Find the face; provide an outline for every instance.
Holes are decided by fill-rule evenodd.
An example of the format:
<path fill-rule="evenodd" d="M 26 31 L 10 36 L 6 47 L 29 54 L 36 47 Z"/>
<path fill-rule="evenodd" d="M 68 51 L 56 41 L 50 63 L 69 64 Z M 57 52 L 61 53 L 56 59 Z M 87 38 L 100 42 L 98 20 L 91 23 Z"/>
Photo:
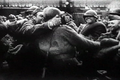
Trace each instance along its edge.
<path fill-rule="evenodd" d="M 36 22 L 37 23 L 42 23 L 44 18 L 43 12 L 38 12 L 36 15 L 36 20 L 35 18 Z"/>
<path fill-rule="evenodd" d="M 85 21 L 89 24 L 96 22 L 96 18 L 94 17 L 85 17 Z"/>
<path fill-rule="evenodd" d="M 118 29 L 120 25 L 120 20 L 112 20 L 108 22 L 108 28 L 111 28 L 113 30 L 114 29 Z"/>

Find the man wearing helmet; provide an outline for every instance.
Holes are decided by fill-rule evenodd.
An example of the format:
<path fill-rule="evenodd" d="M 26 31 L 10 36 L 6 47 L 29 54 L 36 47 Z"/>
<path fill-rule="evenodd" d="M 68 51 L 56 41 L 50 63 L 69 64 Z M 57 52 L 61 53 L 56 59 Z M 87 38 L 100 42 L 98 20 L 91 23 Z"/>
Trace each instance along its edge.
<path fill-rule="evenodd" d="M 38 44 L 39 44 L 38 48 L 42 53 L 40 54 L 47 58 L 44 58 L 45 64 L 48 64 L 46 65 L 50 67 L 54 68 L 52 67 L 59 68 L 63 68 L 63 66 L 69 67 L 76 66 L 80 65 L 80 63 L 76 57 L 75 54 L 76 56 L 76 48 L 82 52 L 82 50 L 94 51 L 92 50 L 94 49 L 98 50 L 100 45 L 99 42 L 95 42 L 87 39 L 82 35 L 77 33 L 71 26 L 68 25 L 70 24 L 61 24 L 60 26 L 58 25 L 55 29 L 54 27 L 53 32 L 47 32 L 50 34 L 45 34 L 44 36 L 40 37 L 39 41 L 38 39 Z M 43 12 L 45 17 L 45 21 L 48 21 L 52 19 L 57 15 L 60 15 L 59 10 L 55 8 L 52 7 L 48 7 L 43 10 Z M 55 14 L 52 14 L 53 13 Z M 56 66 L 58 67 L 55 67 Z"/>
<path fill-rule="evenodd" d="M 86 23 L 86 26 L 81 30 L 81 34 L 82 34 L 88 38 L 89 39 L 93 40 L 97 40 L 100 36 L 101 34 L 106 32 L 106 26 L 101 22 L 97 22 L 97 13 L 93 10 L 89 10 L 84 13 L 83 17 Z"/>
<path fill-rule="evenodd" d="M 115 9 L 110 9 L 110 11 L 108 17 L 109 15 L 109 19 L 110 21 L 108 23 L 108 29 L 106 30 L 109 30 L 100 37 L 102 41 L 101 42 L 101 49 L 96 55 L 96 57 L 100 59 L 102 64 L 100 65 L 106 65 L 104 66 L 108 68 L 106 69 L 111 69 L 111 65 L 112 67 L 114 64 L 114 69 L 116 68 L 117 70 L 117 67 L 118 65 L 120 66 L 118 63 L 115 62 L 119 61 L 118 62 L 120 61 L 119 58 L 120 60 L 119 53 L 120 55 L 119 51 L 120 47 L 119 43 L 120 31 L 120 9 L 116 8 L 118 9 L 114 8 Z M 115 65 L 117 65 L 117 66 L 115 66 Z M 107 67 L 108 66 L 110 67 Z M 112 68 L 113 70 L 113 67 Z"/>
<path fill-rule="evenodd" d="M 42 11 L 41 13 L 41 11 L 37 9 L 33 11 L 32 14 L 32 18 L 29 20 L 26 19 L 20 20 L 15 23 L 9 24 L 8 27 L 8 34 L 10 34 L 16 41 L 14 45 L 13 44 L 12 48 L 10 48 L 8 52 L 12 54 L 13 55 L 15 55 L 14 59 L 13 63 L 14 62 L 21 66 L 21 63 L 18 63 L 20 62 L 24 62 L 26 60 L 31 60 L 33 59 L 28 59 L 28 57 L 29 55 L 26 56 L 24 60 L 23 56 L 24 58 L 25 54 L 29 53 L 30 54 L 31 52 L 31 56 L 34 52 L 34 46 L 32 46 L 32 42 L 33 44 L 34 42 L 38 37 L 43 36 L 45 35 L 43 34 L 48 34 L 48 32 L 52 32 L 52 30 L 57 26 L 55 25 L 60 25 L 61 21 L 61 19 L 56 17 L 52 19 L 49 21 L 43 22 L 44 16 Z M 31 62 L 28 62 L 28 63 L 26 61 L 25 64 L 27 63 L 28 64 Z M 18 62 L 17 63 L 17 60 L 21 60 Z M 13 61 L 9 60 L 7 61 L 11 61 L 11 62 Z M 30 61 L 33 62 L 35 61 Z M 24 66 L 23 64 L 22 66 Z"/>
<path fill-rule="evenodd" d="M 111 30 L 110 33 L 113 37 L 111 38 L 117 39 L 119 42 L 120 38 L 120 8 L 113 8 L 111 9 L 110 9 L 109 13 L 109 17 L 110 21 L 108 23 L 108 27 L 109 25 Z M 120 53 L 118 48 L 116 51 L 116 54 L 114 58 L 115 61 L 120 62 L 120 55 L 119 57 Z M 120 67 L 120 64 L 119 63 L 115 63 L 118 64 Z M 118 43 L 118 45 L 119 45 L 119 44 Z M 117 45 L 116 44 L 116 46 L 117 46 Z"/>
<path fill-rule="evenodd" d="M 109 14 L 109 19 L 112 20 L 117 20 L 115 19 L 120 20 L 120 8 L 112 8 L 114 9 L 110 9 Z"/>

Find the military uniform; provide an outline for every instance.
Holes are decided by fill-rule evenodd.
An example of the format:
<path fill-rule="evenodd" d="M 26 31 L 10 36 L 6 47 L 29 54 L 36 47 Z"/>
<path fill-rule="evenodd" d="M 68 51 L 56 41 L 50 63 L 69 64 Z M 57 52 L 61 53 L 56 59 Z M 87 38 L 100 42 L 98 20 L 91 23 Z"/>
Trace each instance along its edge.
<path fill-rule="evenodd" d="M 83 51 L 86 50 L 91 51 L 95 50 L 93 51 L 97 50 L 95 51 L 99 50 L 100 46 L 100 43 L 99 42 L 95 42 L 87 39 L 85 38 L 81 35 L 80 35 L 73 29 L 69 26 L 67 25 L 61 25 L 61 26 L 54 29 L 53 32 L 50 33 L 45 35 L 38 40 L 39 46 L 38 46 L 40 50 L 42 53 L 42 55 L 47 56 L 49 60 L 48 59 L 48 64 L 52 63 L 51 67 L 52 66 L 57 65 L 71 65 L 71 67 L 74 63 L 74 65 L 78 65 L 79 63 L 78 61 L 77 63 L 76 54 L 76 47 L 80 52 L 81 55 L 82 53 L 81 54 L 82 49 Z M 49 62 L 50 61 L 52 62 Z"/>
<path fill-rule="evenodd" d="M 100 37 L 102 33 L 106 33 L 106 28 L 104 24 L 100 22 L 96 22 L 92 24 L 88 24 L 82 29 L 81 34 L 82 34 L 88 38 L 89 39 L 96 40 Z"/>
<path fill-rule="evenodd" d="M 36 61 L 37 59 L 36 51 L 34 49 L 35 46 L 34 45 L 35 40 L 40 36 L 44 36 L 44 33 L 46 33 L 53 30 L 49 29 L 48 24 L 48 22 L 46 22 L 42 24 L 35 24 L 34 21 L 30 20 L 29 21 L 25 20 L 22 20 L 18 21 L 9 25 L 8 28 L 8 33 L 16 40 L 13 45 L 12 48 L 11 46 L 8 52 L 11 53 L 7 55 L 10 55 L 7 60 L 9 61 L 7 62 L 11 61 L 10 64 L 12 63 L 13 65 L 13 63 L 15 64 L 11 67 L 15 66 L 14 67 L 18 66 L 22 66 L 27 67 L 25 66 L 29 67 L 34 65 L 30 65 L 33 64 L 31 63 L 36 64 L 34 63 L 39 61 Z"/>

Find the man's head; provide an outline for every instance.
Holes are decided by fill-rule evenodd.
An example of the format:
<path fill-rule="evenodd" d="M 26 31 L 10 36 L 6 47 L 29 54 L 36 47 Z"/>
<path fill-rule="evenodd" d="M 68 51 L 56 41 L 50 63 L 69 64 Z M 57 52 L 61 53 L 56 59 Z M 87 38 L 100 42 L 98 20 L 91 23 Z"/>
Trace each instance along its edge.
<path fill-rule="evenodd" d="M 58 15 L 62 14 L 62 10 L 61 12 L 58 8 L 52 7 L 48 7 L 43 10 L 44 16 L 45 16 L 44 21 L 47 21 L 51 19 L 57 15 Z"/>
<path fill-rule="evenodd" d="M 108 18 L 109 16 L 108 28 L 111 30 L 116 30 L 120 28 L 120 8 L 113 8 L 109 10 L 109 15 Z"/>
<path fill-rule="evenodd" d="M 112 29 L 110 30 L 115 30 L 120 29 L 120 20 L 112 20 L 108 22 L 108 27 Z"/>
<path fill-rule="evenodd" d="M 12 14 L 11 13 L 8 17 L 8 20 L 11 22 L 13 22 L 17 20 L 16 16 Z"/>
<path fill-rule="evenodd" d="M 109 14 L 109 19 L 112 20 L 120 20 L 120 8 L 112 8 L 114 9 L 110 9 Z"/>
<path fill-rule="evenodd" d="M 33 19 L 35 20 L 36 24 L 39 24 L 43 22 L 44 16 L 43 12 L 38 12 L 34 15 Z"/>
<path fill-rule="evenodd" d="M 97 13 L 93 10 L 89 10 L 87 11 L 83 14 L 83 16 L 84 20 L 88 23 L 92 23 L 97 21 Z"/>

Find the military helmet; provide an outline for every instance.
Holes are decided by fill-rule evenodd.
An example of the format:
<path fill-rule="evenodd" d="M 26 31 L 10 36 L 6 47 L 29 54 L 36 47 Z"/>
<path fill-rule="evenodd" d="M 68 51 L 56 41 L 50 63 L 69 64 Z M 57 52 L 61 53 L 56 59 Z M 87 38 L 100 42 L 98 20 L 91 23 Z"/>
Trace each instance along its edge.
<path fill-rule="evenodd" d="M 43 13 L 45 17 L 45 19 L 44 17 L 45 21 L 49 20 L 56 16 L 57 15 L 59 15 L 63 12 L 61 11 L 57 8 L 53 7 L 46 7 L 43 11 Z"/>
<path fill-rule="evenodd" d="M 86 17 L 93 17 L 97 18 L 97 12 L 93 10 L 89 10 L 87 11 L 83 14 L 84 19 Z"/>
<path fill-rule="evenodd" d="M 120 17 L 120 8 L 113 8 L 115 9 L 110 9 L 109 14 L 115 15 L 119 15 Z"/>

